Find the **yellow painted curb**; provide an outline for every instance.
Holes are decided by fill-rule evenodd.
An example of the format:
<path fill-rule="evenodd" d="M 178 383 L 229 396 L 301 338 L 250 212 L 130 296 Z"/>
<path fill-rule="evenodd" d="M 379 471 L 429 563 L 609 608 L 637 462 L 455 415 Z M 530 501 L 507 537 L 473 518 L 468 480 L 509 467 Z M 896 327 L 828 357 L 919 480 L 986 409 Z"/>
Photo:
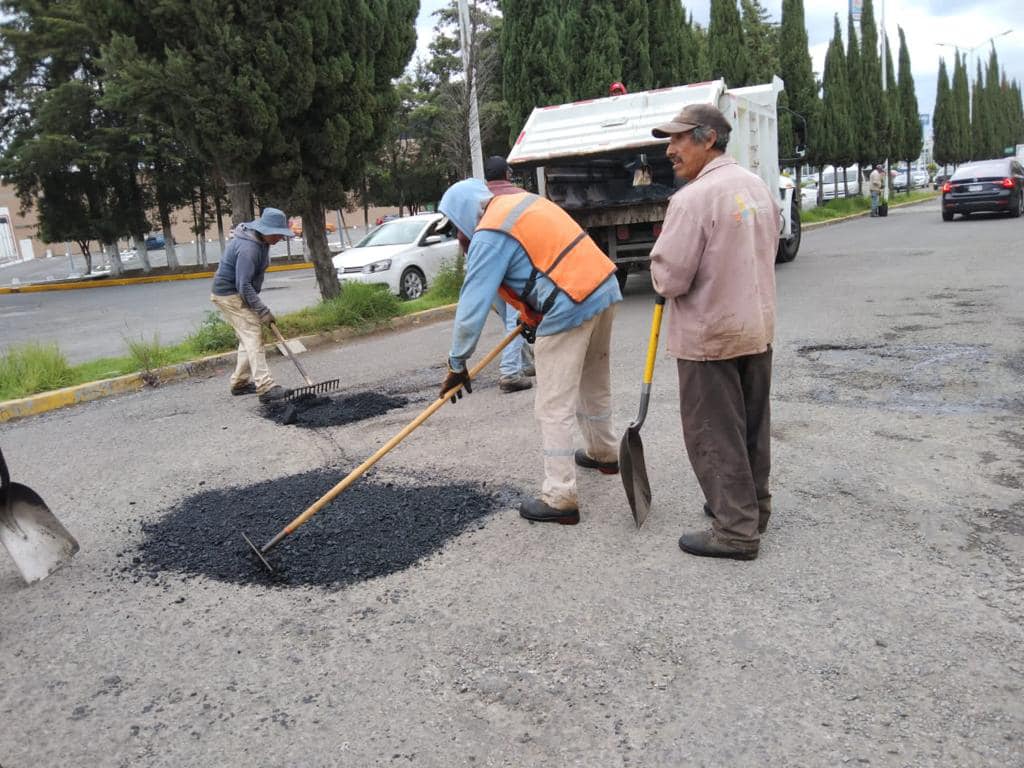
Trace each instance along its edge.
<path fill-rule="evenodd" d="M 0 403 L 0 424 L 50 411 L 115 395 L 139 391 L 147 386 L 155 386 L 209 373 L 219 368 L 234 365 L 236 352 L 226 352 L 158 369 L 150 373 L 134 373 L 95 382 L 91 382 Z M 394 318 L 378 326 L 363 328 L 342 328 L 314 335 L 296 337 L 308 348 L 340 343 L 365 336 L 398 331 L 428 322 L 446 319 L 454 316 L 456 304 L 449 304 Z M 281 356 L 275 344 L 267 344 L 264 349 L 272 356 Z"/>
<path fill-rule="evenodd" d="M 23 286 L 0 287 L 0 294 L 26 293 L 75 290 L 165 282 L 210 278 L 214 276 L 214 271 L 205 271 L 178 274 L 150 276 L 134 278 L 101 278 L 76 282 L 27 284 Z M 303 262 L 295 264 L 282 264 L 269 266 L 267 272 L 276 272 L 309 269 L 313 267 L 312 263 Z"/>
<path fill-rule="evenodd" d="M 864 217 L 870 215 L 870 210 L 866 210 L 854 214 L 818 222 L 809 223 L 802 226 L 802 231 L 808 231 L 855 219 Z M 890 209 L 894 209 L 916 205 L 932 201 L 938 198 L 939 194 L 928 198 L 889 205 Z"/>

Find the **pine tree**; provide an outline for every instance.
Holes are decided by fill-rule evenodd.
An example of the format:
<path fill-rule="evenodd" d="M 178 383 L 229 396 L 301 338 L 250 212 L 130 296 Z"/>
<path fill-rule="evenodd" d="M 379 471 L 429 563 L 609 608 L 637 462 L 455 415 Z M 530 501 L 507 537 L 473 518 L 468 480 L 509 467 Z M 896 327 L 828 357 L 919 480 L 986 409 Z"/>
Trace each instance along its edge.
<path fill-rule="evenodd" d="M 845 56 L 842 36 L 838 15 L 835 15 L 834 35 L 826 54 L 823 78 L 823 95 L 821 127 L 816 154 L 819 164 L 831 163 L 837 171 L 845 167 L 853 161 L 855 154 L 851 110 L 846 72 Z"/>
<path fill-rule="evenodd" d="M 735 0 L 711 0 L 710 13 L 710 23 L 708 29 L 708 61 L 713 78 L 724 78 L 728 87 L 738 87 L 748 84 L 750 71 L 749 56 L 740 16 Z"/>
<path fill-rule="evenodd" d="M 797 119 L 793 121 L 794 135 L 783 146 L 803 145 L 808 148 L 815 141 L 814 134 L 817 117 L 818 97 L 812 62 L 810 56 L 804 14 L 803 0 L 783 0 L 779 38 L 780 75 L 784 81 L 788 107 L 803 117 L 806 123 Z M 802 163 L 796 162 L 798 188 Z M 805 134 L 804 125 L 808 128 Z"/>
<path fill-rule="evenodd" d="M 622 62 L 622 75 L 624 84 L 631 90 L 646 90 L 652 88 L 653 78 L 651 55 L 649 44 L 650 34 L 650 18 L 647 0 L 622 0 L 622 8 L 619 12 L 619 21 L 620 55 Z"/>
<path fill-rule="evenodd" d="M 759 84 L 771 82 L 771 78 L 778 74 L 780 68 L 778 54 L 778 26 L 772 22 L 769 13 L 759 0 L 740 0 L 742 12 L 742 30 L 749 54 L 749 69 L 746 84 Z"/>
<path fill-rule="evenodd" d="M 954 162 L 958 164 L 970 160 L 972 155 L 970 124 L 970 95 L 968 85 L 966 67 L 966 55 L 961 55 L 958 50 L 955 55 L 955 61 L 951 92 L 952 109 L 955 143 L 955 158 Z"/>
<path fill-rule="evenodd" d="M 937 88 L 934 111 L 932 122 L 933 134 L 933 156 L 936 163 L 944 166 L 955 162 L 955 122 L 948 74 L 944 57 L 940 59 L 937 81 Z"/>
<path fill-rule="evenodd" d="M 510 142 L 514 143 L 533 108 L 565 102 L 570 98 L 570 79 L 569 41 L 561 10 L 545 0 L 502 0 L 503 23 L 501 33 L 503 91 L 507 105 L 510 130 Z"/>
<path fill-rule="evenodd" d="M 886 136 L 890 133 L 889 124 L 891 118 L 886 109 L 887 101 L 882 94 L 882 83 L 878 33 L 875 21 L 872 0 L 864 0 L 860 22 L 860 43 L 862 104 L 866 110 L 858 124 L 861 146 L 869 149 L 869 154 L 864 159 L 878 160 L 886 156 Z"/>
<path fill-rule="evenodd" d="M 923 139 L 909 52 L 902 27 L 898 29 L 900 42 L 898 79 L 899 111 L 902 123 L 901 157 L 907 162 L 907 190 L 911 190 L 910 164 L 919 157 L 923 148 Z"/>

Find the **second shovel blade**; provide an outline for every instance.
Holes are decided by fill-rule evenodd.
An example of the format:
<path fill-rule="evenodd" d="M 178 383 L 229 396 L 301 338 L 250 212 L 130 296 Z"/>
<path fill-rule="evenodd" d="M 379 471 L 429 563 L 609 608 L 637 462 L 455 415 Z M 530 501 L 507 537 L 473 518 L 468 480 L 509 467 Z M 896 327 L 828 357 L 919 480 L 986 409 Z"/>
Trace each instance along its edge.
<path fill-rule="evenodd" d="M 643 448 L 639 428 L 631 425 L 627 430 L 620 443 L 619 458 L 620 472 L 624 488 L 636 526 L 638 530 L 644 523 L 650 511 L 651 499 L 651 491 L 646 468 Z"/>
<path fill-rule="evenodd" d="M 0 541 L 10 554 L 25 583 L 32 583 L 45 578 L 70 560 L 79 548 L 78 543 L 34 491 L 26 486 L 10 482 L 0 496 Z"/>

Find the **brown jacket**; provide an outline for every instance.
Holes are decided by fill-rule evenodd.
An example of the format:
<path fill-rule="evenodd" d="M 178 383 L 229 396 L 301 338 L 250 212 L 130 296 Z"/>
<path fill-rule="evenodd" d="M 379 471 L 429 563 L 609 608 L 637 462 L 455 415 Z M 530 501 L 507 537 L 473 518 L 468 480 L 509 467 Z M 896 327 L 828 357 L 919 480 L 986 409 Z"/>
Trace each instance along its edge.
<path fill-rule="evenodd" d="M 667 350 L 678 359 L 701 361 L 726 359 L 764 352 L 773 341 L 775 309 L 774 263 L 779 241 L 780 211 L 776 196 L 759 177 L 740 167 L 733 158 L 724 155 L 709 162 L 697 177 L 671 197 L 662 231 L 651 252 L 651 272 L 655 290 L 668 300 Z"/>

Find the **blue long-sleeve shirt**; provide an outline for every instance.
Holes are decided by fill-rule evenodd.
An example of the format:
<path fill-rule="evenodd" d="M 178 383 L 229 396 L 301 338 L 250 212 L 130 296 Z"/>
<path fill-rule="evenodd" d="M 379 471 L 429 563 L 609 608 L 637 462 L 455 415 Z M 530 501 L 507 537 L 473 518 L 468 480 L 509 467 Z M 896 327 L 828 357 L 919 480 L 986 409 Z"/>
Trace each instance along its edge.
<path fill-rule="evenodd" d="M 454 371 L 462 371 L 466 361 L 474 353 L 490 308 L 502 283 L 520 295 L 532 271 L 532 265 L 524 249 L 515 239 L 502 232 L 486 230 L 474 233 L 466 258 L 466 273 L 457 308 L 449 363 Z M 623 298 L 613 273 L 587 300 L 577 304 L 563 292 L 559 291 L 550 310 L 545 314 L 537 330 L 537 336 L 553 335 L 577 327 Z M 548 278 L 542 276 L 537 279 L 530 304 L 539 309 L 556 288 Z"/>
<path fill-rule="evenodd" d="M 232 239 L 227 245 L 220 259 L 214 279 L 212 290 L 213 294 L 223 296 L 239 294 L 242 298 L 244 303 L 258 315 L 262 315 L 270 311 L 259 297 L 265 274 L 270 262 L 269 251 L 269 244 L 262 240 L 257 233 L 246 228 L 244 224 L 235 228 Z"/>

